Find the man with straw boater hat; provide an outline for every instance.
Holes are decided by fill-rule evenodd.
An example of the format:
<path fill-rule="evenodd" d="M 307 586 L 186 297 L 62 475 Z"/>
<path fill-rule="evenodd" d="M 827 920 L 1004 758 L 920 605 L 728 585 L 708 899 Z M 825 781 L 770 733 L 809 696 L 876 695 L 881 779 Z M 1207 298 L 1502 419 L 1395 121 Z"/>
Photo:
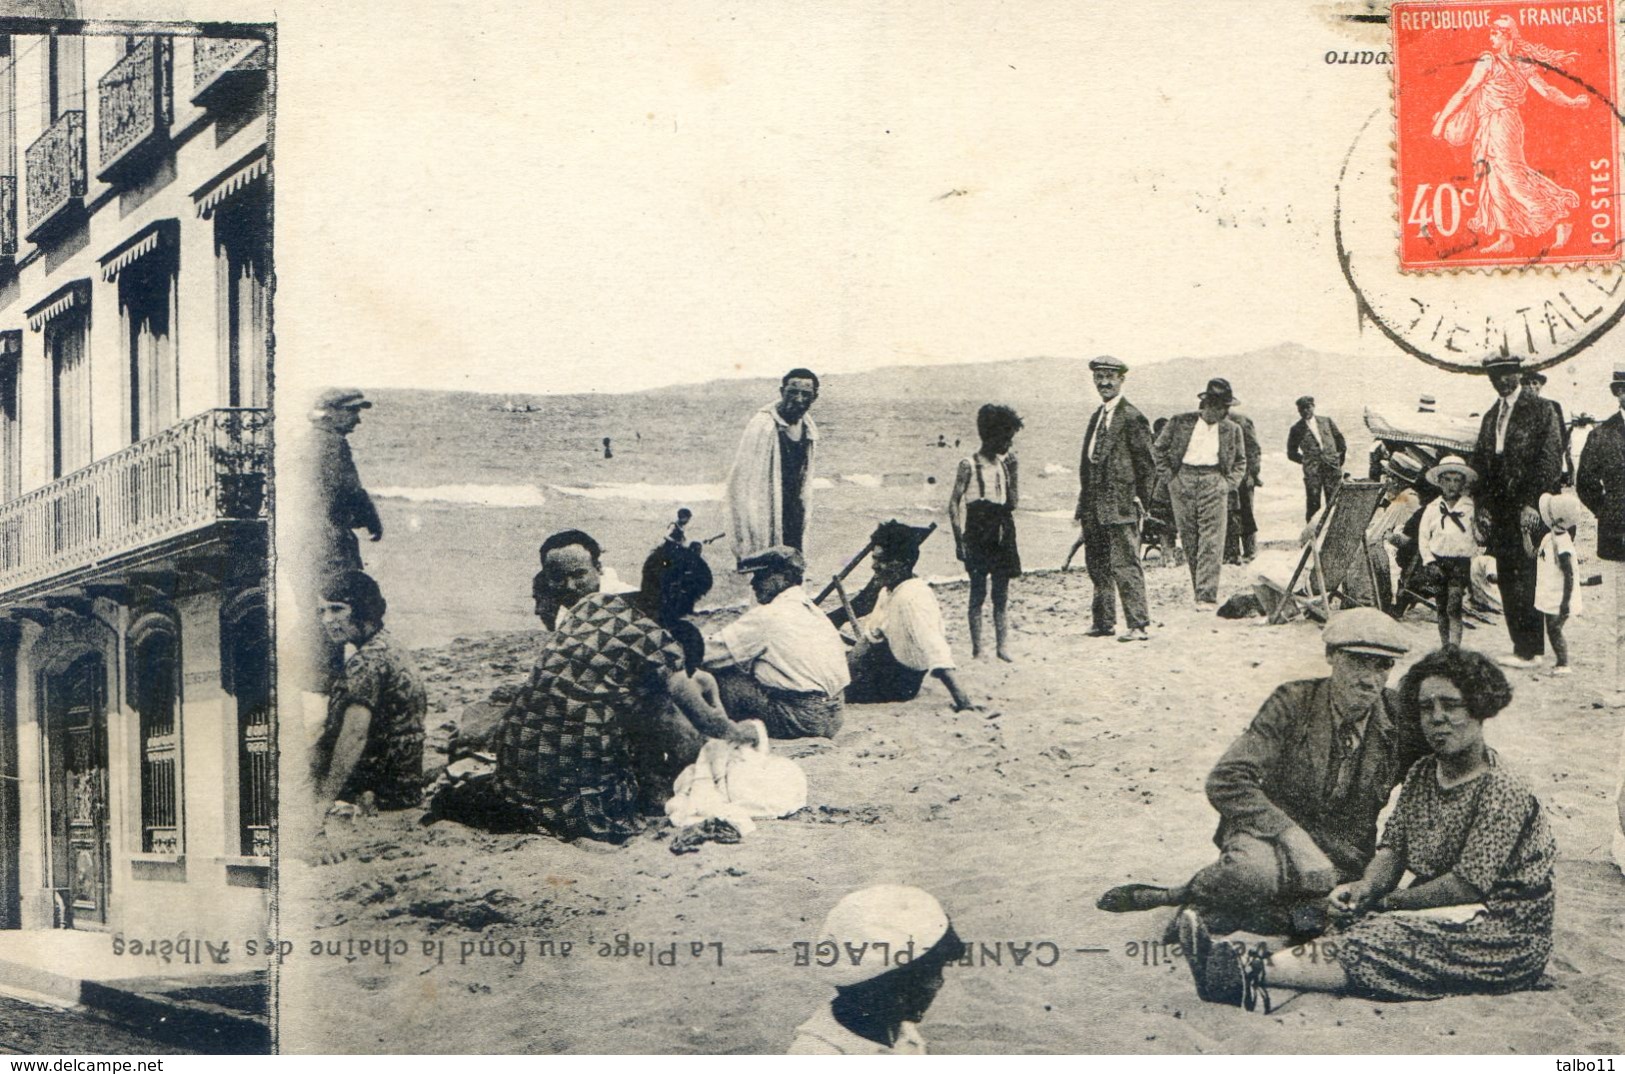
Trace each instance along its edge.
<path fill-rule="evenodd" d="M 1539 525 L 1538 503 L 1542 493 L 1558 491 L 1562 467 L 1561 436 L 1555 411 L 1549 404 L 1521 388 L 1522 358 L 1501 354 L 1484 360 L 1483 365 L 1499 397 L 1483 417 L 1471 463 L 1481 478 L 1476 497 L 1477 508 L 1486 515 L 1486 550 L 1494 559 L 1507 630 L 1514 650 L 1497 661 L 1510 668 L 1531 669 L 1544 663 L 1545 639 L 1543 616 L 1535 609 L 1535 560 L 1525 551 L 1524 532 Z"/>
<path fill-rule="evenodd" d="M 1159 476 L 1168 481 L 1180 540 L 1184 543 L 1197 604 L 1217 604 L 1230 494 L 1239 488 L 1248 470 L 1242 429 L 1227 417 L 1236 400 L 1228 380 L 1213 377 L 1199 397 L 1200 410 L 1172 416 L 1152 447 Z"/>
<path fill-rule="evenodd" d="M 1610 387 L 1617 405 L 1613 414 L 1590 432 L 1583 449 L 1577 471 L 1576 491 L 1584 505 L 1598 518 L 1597 556 L 1612 565 L 1615 612 L 1608 660 L 1613 669 L 1611 707 L 1625 707 L 1625 612 L 1625 365 L 1614 369 Z M 1625 871 L 1625 744 L 1622 744 L 1620 781 L 1616 793 L 1617 825 L 1612 853 L 1618 866 Z"/>

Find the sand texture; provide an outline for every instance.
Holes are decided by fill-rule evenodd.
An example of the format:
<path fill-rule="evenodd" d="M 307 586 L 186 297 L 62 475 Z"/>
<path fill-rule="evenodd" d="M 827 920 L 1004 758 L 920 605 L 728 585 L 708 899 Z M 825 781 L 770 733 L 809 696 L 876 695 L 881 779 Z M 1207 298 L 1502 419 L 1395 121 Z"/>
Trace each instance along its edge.
<path fill-rule="evenodd" d="M 1215 815 L 1201 792 L 1206 771 L 1278 682 L 1326 673 L 1315 626 L 1222 620 L 1192 605 L 1184 569 L 1151 569 L 1152 643 L 1134 646 L 1085 636 L 1091 587 L 1083 572 L 1033 574 L 1012 586 L 1016 665 L 968 661 L 963 584 L 938 587 L 967 690 L 1001 714 L 953 713 L 935 682 L 912 704 L 853 707 L 834 742 L 779 745 L 806 770 L 812 804 L 787 820 L 765 821 L 742 843 L 674 857 L 662 824 L 618 849 L 570 846 L 540 835 L 495 836 L 447 821 L 423 828 L 417 810 L 358 820 L 351 859 L 319 868 L 283 855 L 281 930 L 297 944 L 281 976 L 282 1049 L 295 1052 L 779 1052 L 828 992 L 813 970 L 793 966 L 792 943 L 813 938 L 824 913 L 846 891 L 883 880 L 918 884 L 937 894 L 976 953 L 977 966 L 955 967 L 922 1026 L 934 1052 L 1616 1052 L 1625 1046 L 1625 881 L 1608 862 L 1614 767 L 1622 713 L 1597 704 L 1604 643 L 1601 615 L 1571 624 L 1576 676 L 1516 673 L 1513 706 L 1487 726 L 1487 738 L 1547 807 L 1559 847 L 1556 951 L 1539 991 L 1402 1004 L 1277 991 L 1272 1016 L 1201 1004 L 1184 965 L 1144 942 L 1160 939 L 1165 914 L 1108 915 L 1093 908 L 1098 893 L 1119 881 L 1176 882 L 1211 859 Z M 540 634 L 523 629 L 463 636 L 419 650 L 440 742 L 467 705 L 525 677 Z M 618 935 L 680 948 L 672 968 L 598 951 Z M 312 955 L 311 942 L 407 941 L 406 957 Z M 527 941 L 523 965 L 495 953 L 457 963 L 462 941 Z M 1436 628 L 1424 615 L 1404 624 L 1418 655 L 1435 644 Z M 1508 647 L 1500 624 L 1469 632 L 1468 643 L 1498 654 Z M 1010 946 L 1048 941 L 1061 952 L 1053 966 L 1047 947 L 1018 964 Z M 541 941 L 573 941 L 570 957 L 538 955 Z M 1239 568 L 1226 568 L 1222 597 L 1249 579 Z M 423 941 L 445 941 L 445 963 L 423 955 Z M 709 947 L 696 959 L 689 943 L 723 944 L 722 966 Z M 1593 587 L 1586 599 L 1600 610 L 1609 594 Z"/>

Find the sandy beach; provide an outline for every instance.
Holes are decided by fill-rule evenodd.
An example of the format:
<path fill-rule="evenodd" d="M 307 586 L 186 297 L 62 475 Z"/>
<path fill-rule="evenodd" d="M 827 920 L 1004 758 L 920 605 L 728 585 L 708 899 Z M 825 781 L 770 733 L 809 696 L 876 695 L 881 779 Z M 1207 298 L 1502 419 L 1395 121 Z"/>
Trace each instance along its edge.
<path fill-rule="evenodd" d="M 765 821 L 741 843 L 674 857 L 664 823 L 617 849 L 566 845 L 541 835 L 494 836 L 451 822 L 420 826 L 420 810 L 358 820 L 350 860 L 318 868 L 283 855 L 280 929 L 294 944 L 281 976 L 284 1052 L 779 1052 L 828 993 L 792 953 L 844 892 L 875 882 L 910 882 L 936 893 L 973 949 L 976 965 L 954 968 L 922 1028 L 934 1052 L 1182 1052 L 1609 1053 L 1625 1048 L 1625 883 L 1608 859 L 1616 746 L 1624 713 L 1599 707 L 1605 639 L 1601 614 L 1571 624 L 1576 676 L 1516 673 L 1513 705 L 1487 726 L 1486 738 L 1530 784 L 1548 811 L 1559 847 L 1556 950 L 1539 991 L 1401 1004 L 1277 991 L 1272 1016 L 1198 1002 L 1185 966 L 1158 948 L 1164 914 L 1108 915 L 1093 908 L 1098 893 L 1118 881 L 1177 882 L 1212 858 L 1215 815 L 1201 791 L 1206 772 L 1276 683 L 1326 673 L 1315 625 L 1221 620 L 1191 604 L 1184 569 L 1151 568 L 1152 643 L 1137 646 L 1087 638 L 1090 585 L 1084 572 L 1033 574 L 1012 586 L 1016 665 L 968 661 L 962 583 L 937 587 L 968 691 L 1001 714 L 954 713 L 934 682 L 911 704 L 853 707 L 833 742 L 776 744 L 808 774 L 810 807 L 786 820 Z M 540 633 L 526 628 L 466 634 L 416 650 L 431 694 L 431 740 L 441 742 L 467 705 L 526 676 Z M 1416 657 L 1436 643 L 1435 626 L 1424 612 L 1405 621 Z M 1468 644 L 1498 654 L 1508 647 L 1500 623 L 1469 632 Z M 1251 578 L 1226 567 L 1221 599 Z M 1585 600 L 1600 611 L 1611 594 L 1589 587 Z M 633 943 L 673 952 L 671 967 Z"/>

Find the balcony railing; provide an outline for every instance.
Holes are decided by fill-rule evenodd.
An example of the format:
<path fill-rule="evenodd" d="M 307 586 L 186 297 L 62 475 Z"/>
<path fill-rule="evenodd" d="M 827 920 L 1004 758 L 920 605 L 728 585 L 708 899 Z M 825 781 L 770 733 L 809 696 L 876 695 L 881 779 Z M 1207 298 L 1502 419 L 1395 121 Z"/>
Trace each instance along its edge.
<path fill-rule="evenodd" d="M 170 40 L 164 37 L 140 37 L 134 47 L 98 81 L 100 162 L 99 178 L 106 180 L 142 155 L 143 151 L 162 144 L 166 140 L 172 113 L 170 82 Z"/>
<path fill-rule="evenodd" d="M 32 584 L 228 520 L 266 518 L 265 485 L 269 447 L 269 411 L 245 408 L 212 410 L 182 422 L 0 507 L 0 594 Z"/>
<path fill-rule="evenodd" d="M 85 117 L 83 111 L 69 111 L 64 113 L 25 151 L 27 210 L 30 240 L 71 205 L 77 204 L 87 191 Z"/>
<path fill-rule="evenodd" d="M 234 82 L 248 82 L 264 78 L 266 62 L 266 42 L 252 39 L 196 37 L 194 42 L 192 101 L 206 106 L 216 93 Z"/>
<path fill-rule="evenodd" d="M 17 179 L 12 176 L 0 176 L 0 259 L 11 258 L 16 255 L 18 247 L 17 212 Z"/>

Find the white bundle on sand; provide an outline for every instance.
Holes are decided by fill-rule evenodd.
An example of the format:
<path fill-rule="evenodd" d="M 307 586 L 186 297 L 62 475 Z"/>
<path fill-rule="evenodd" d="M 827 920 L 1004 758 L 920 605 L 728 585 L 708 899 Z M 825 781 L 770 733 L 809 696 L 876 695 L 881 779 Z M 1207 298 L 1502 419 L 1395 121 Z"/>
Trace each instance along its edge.
<path fill-rule="evenodd" d="M 745 836 L 755 829 L 754 818 L 787 816 L 807 805 L 807 780 L 794 760 L 770 755 L 766 728 L 760 720 L 747 721 L 757 734 L 756 746 L 735 745 L 718 739 L 706 742 L 696 762 L 683 770 L 674 782 L 674 794 L 664 807 L 673 826 L 683 827 L 714 818 L 730 822 Z"/>

